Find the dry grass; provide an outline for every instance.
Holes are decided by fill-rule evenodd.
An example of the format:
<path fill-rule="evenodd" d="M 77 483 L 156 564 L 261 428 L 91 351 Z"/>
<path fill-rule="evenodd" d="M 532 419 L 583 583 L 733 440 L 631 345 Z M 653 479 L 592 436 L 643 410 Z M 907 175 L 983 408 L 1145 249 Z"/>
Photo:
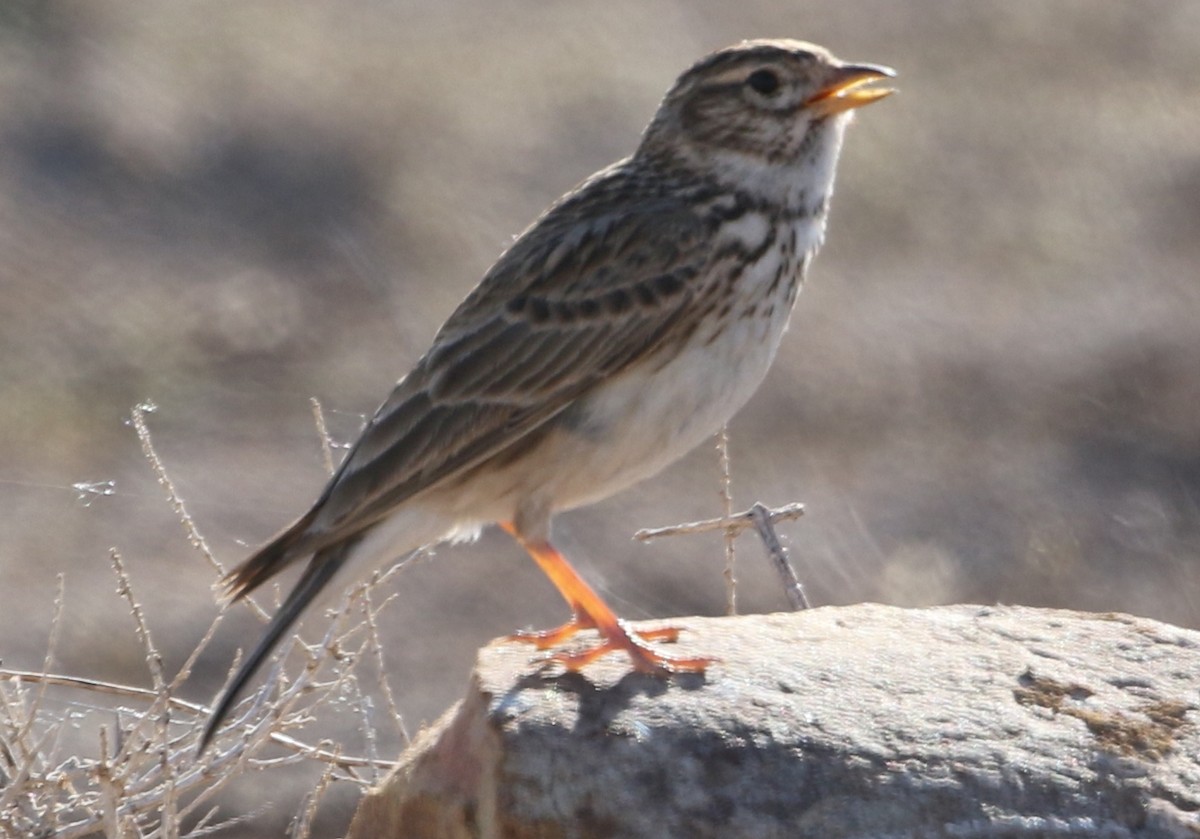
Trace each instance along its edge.
<path fill-rule="evenodd" d="M 253 812 L 220 817 L 214 799 L 225 787 L 248 773 L 268 772 L 306 760 L 322 765 L 321 775 L 293 820 L 289 836 L 308 837 L 321 800 L 336 782 L 366 787 L 394 764 L 380 758 L 375 747 L 380 726 L 392 726 L 403 741 L 409 740 L 405 722 L 384 674 L 377 616 L 389 604 L 384 585 L 411 561 L 410 557 L 349 590 L 318 643 L 307 644 L 297 636 L 279 656 L 262 686 L 238 705 L 222 732 L 203 754 L 196 754 L 208 707 L 179 698 L 196 662 L 218 631 L 227 612 L 218 615 L 177 673 L 168 678 L 134 585 L 117 548 L 109 551 L 118 594 L 125 601 L 151 682 L 149 689 L 53 673 L 57 639 L 69 608 L 61 574 L 49 643 L 41 671 L 0 670 L 0 834 L 67 839 L 99 834 L 111 837 L 195 837 L 208 835 L 256 816 Z M 223 570 L 213 556 L 155 450 L 145 416 L 152 406 L 138 405 L 131 417 L 145 454 L 192 546 L 220 576 Z M 368 754 L 348 755 L 332 744 L 306 742 L 291 733 L 336 708 L 357 717 Z M 372 660 L 379 675 L 373 684 L 363 685 L 358 665 Z M 267 612 L 251 598 L 240 604 L 265 618 Z M 385 698 L 383 713 L 376 712 L 371 696 L 378 693 Z"/>

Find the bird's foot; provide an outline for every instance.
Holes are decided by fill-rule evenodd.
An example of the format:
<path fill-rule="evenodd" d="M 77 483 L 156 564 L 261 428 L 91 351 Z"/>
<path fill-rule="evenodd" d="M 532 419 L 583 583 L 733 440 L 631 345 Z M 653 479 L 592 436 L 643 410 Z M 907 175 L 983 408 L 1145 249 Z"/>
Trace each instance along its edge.
<path fill-rule="evenodd" d="M 555 652 L 547 656 L 547 660 L 561 663 L 569 670 L 578 670 L 607 653 L 625 651 L 636 670 L 662 676 L 670 673 L 702 672 L 715 660 L 701 657 L 674 657 L 657 652 L 648 642 L 660 641 L 671 642 L 678 638 L 679 628 L 670 626 L 641 631 L 629 629 L 578 574 L 559 551 L 545 539 L 527 539 L 513 522 L 502 522 L 501 526 L 518 540 L 558 589 L 572 610 L 572 620 L 557 628 L 539 632 L 522 632 L 509 636 L 510 640 L 531 643 L 540 650 L 547 650 L 560 644 L 573 636 L 581 629 L 596 629 L 601 637 L 598 643 L 580 650 Z"/>
<path fill-rule="evenodd" d="M 532 644 L 537 650 L 546 650 L 561 644 L 583 629 L 596 628 L 596 624 L 581 615 L 577 615 L 570 621 L 552 629 L 534 631 L 530 630 L 519 631 L 508 636 L 505 640 Z M 632 634 L 644 641 L 657 641 L 671 643 L 676 641 L 680 633 L 680 628 L 668 626 L 659 628 L 643 630 L 632 630 Z M 616 645 L 612 649 L 623 649 L 622 645 Z"/>
<path fill-rule="evenodd" d="M 538 650 L 545 650 L 560 644 L 576 634 L 581 629 L 590 628 L 590 624 L 580 622 L 579 618 L 575 618 L 570 621 L 552 629 L 534 631 L 530 630 L 523 630 L 509 635 L 505 640 L 531 644 Z"/>
<path fill-rule="evenodd" d="M 601 628 L 601 638 L 598 643 L 581 650 L 557 652 L 549 656 L 549 660 L 559 663 L 571 671 L 576 671 L 608 653 L 624 651 L 628 654 L 635 670 L 660 676 L 675 673 L 703 673 L 716 659 L 701 657 L 677 657 L 658 652 L 646 641 L 676 641 L 681 630 L 677 627 L 664 627 L 648 630 L 628 630 L 622 621 L 614 627 Z"/>

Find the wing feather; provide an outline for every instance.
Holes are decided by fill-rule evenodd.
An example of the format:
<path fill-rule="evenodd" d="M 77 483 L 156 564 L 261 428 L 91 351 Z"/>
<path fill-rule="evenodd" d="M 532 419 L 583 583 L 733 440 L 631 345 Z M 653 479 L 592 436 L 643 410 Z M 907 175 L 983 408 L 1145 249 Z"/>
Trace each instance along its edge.
<path fill-rule="evenodd" d="M 444 324 L 429 351 L 380 408 L 315 506 L 313 519 L 288 551 L 290 556 L 317 550 L 361 533 L 407 499 L 498 454 L 542 426 L 604 380 L 658 351 L 676 330 L 689 327 L 696 278 L 702 275 L 712 255 L 704 219 L 677 199 L 667 196 L 619 203 L 634 211 L 604 213 L 614 190 L 643 188 L 620 169 L 607 172 L 608 183 L 591 184 L 561 201 L 520 237 Z"/>

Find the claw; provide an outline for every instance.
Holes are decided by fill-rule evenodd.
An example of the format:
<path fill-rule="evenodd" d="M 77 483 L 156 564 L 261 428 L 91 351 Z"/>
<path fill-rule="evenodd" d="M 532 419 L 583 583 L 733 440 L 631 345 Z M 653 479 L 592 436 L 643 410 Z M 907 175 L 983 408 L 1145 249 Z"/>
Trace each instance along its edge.
<path fill-rule="evenodd" d="M 602 638 L 599 643 L 578 651 L 560 651 L 549 656 L 549 660 L 559 663 L 571 671 L 577 671 L 608 653 L 624 651 L 629 655 L 635 671 L 659 675 L 692 672 L 704 672 L 716 659 L 700 657 L 676 657 L 659 653 L 627 633 L 624 637 Z M 678 628 L 670 627 L 662 630 L 648 631 L 650 635 L 670 635 L 673 640 L 678 634 Z"/>
<path fill-rule="evenodd" d="M 581 630 L 596 627 L 583 616 L 577 616 L 570 621 L 552 629 L 542 630 L 521 630 L 506 636 L 506 641 L 532 644 L 537 650 L 545 650 L 562 644 Z M 668 626 L 651 629 L 626 630 L 629 634 L 634 635 L 643 641 L 673 643 L 678 639 L 681 630 L 677 627 Z M 611 646 L 613 650 L 623 649 L 618 643 Z M 635 641 L 634 644 L 641 649 L 648 649 Z"/>
<path fill-rule="evenodd" d="M 537 650 L 545 650 L 559 645 L 573 636 L 580 630 L 587 627 L 581 624 L 576 618 L 556 628 L 538 631 L 524 630 L 509 635 L 506 640 L 532 644 Z"/>

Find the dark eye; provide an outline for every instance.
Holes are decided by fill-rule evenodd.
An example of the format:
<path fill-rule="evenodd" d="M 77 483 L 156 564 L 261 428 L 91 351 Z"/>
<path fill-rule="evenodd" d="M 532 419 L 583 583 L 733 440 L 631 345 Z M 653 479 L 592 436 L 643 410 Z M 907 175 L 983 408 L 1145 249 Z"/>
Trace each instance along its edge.
<path fill-rule="evenodd" d="M 747 77 L 746 82 L 751 88 L 760 94 L 765 95 L 772 95 L 779 89 L 780 81 L 776 73 L 770 70 L 761 69 L 753 72 Z"/>

